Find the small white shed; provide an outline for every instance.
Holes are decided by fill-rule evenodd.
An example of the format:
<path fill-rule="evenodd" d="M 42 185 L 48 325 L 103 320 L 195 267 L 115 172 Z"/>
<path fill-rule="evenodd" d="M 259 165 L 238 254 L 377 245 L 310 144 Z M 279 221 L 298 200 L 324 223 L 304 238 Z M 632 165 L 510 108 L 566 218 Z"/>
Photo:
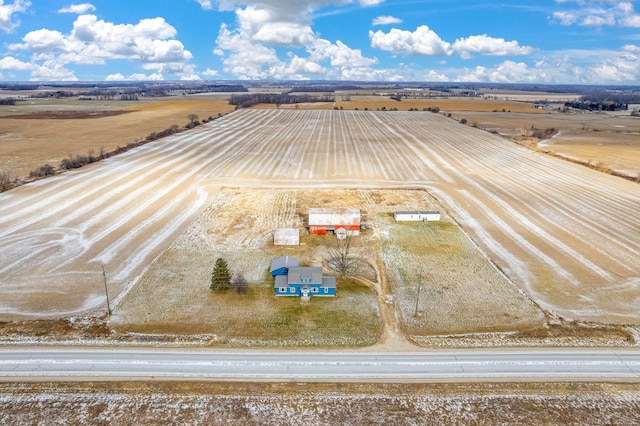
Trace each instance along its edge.
<path fill-rule="evenodd" d="M 299 230 L 295 228 L 281 228 L 275 230 L 273 235 L 274 237 L 274 245 L 279 246 L 290 246 L 299 245 L 300 241 Z"/>
<path fill-rule="evenodd" d="M 424 221 L 428 222 L 441 220 L 441 216 L 439 211 L 398 211 L 394 213 L 394 220 L 399 221 Z"/>

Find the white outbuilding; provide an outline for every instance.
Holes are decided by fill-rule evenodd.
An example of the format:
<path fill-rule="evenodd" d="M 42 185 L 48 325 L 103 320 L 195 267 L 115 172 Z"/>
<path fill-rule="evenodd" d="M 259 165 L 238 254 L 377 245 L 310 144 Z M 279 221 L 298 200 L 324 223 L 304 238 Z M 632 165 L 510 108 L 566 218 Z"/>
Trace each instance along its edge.
<path fill-rule="evenodd" d="M 295 228 L 281 228 L 275 230 L 273 234 L 274 238 L 274 245 L 279 246 L 295 246 L 300 244 L 300 239 L 299 230 Z"/>
<path fill-rule="evenodd" d="M 439 211 L 398 211 L 394 213 L 394 220 L 399 221 L 429 222 L 434 221 L 441 221 L 441 216 Z"/>

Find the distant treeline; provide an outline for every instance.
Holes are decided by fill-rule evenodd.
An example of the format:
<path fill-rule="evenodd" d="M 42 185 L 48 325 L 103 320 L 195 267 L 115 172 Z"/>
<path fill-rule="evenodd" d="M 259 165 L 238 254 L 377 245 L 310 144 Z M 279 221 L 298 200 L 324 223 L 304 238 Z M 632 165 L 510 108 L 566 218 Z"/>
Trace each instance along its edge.
<path fill-rule="evenodd" d="M 611 102 L 618 104 L 630 104 L 640 103 L 640 91 L 627 91 L 605 90 L 601 90 L 599 91 L 594 91 L 586 93 L 580 98 L 582 102 L 602 103 Z"/>
<path fill-rule="evenodd" d="M 1 98 L 0 101 L 0 105 L 15 105 L 16 101 L 14 98 Z"/>
<path fill-rule="evenodd" d="M 564 106 L 576 109 L 581 109 L 593 111 L 608 111 L 627 110 L 629 104 L 635 104 L 640 103 L 640 92 L 627 90 L 626 91 L 618 90 L 593 90 L 583 94 L 578 101 L 570 102 L 566 102 Z"/>
<path fill-rule="evenodd" d="M 361 86 L 351 85 L 303 85 L 301 86 L 294 86 L 290 91 L 290 93 L 301 92 L 319 92 L 332 93 L 336 91 L 353 91 L 358 90 L 362 88 Z"/>
<path fill-rule="evenodd" d="M 619 103 L 609 100 L 604 101 L 600 102 L 592 101 L 588 101 L 584 101 L 570 102 L 565 102 L 565 107 L 569 108 L 586 110 L 593 111 L 613 111 L 628 110 L 628 104 L 624 103 Z"/>
<path fill-rule="evenodd" d="M 285 104 L 293 104 L 319 102 L 334 102 L 334 97 L 330 95 L 320 96 L 284 94 L 272 93 L 253 93 L 251 94 L 236 94 L 232 95 L 229 101 L 229 104 L 244 108 L 263 103 L 266 104 L 274 104 L 278 105 Z"/>
<path fill-rule="evenodd" d="M 235 83 L 225 84 L 206 82 L 107 82 L 85 83 L 55 83 L 39 84 L 17 83 L 0 83 L 0 89 L 15 91 L 40 91 L 29 97 L 40 98 L 58 98 L 82 96 L 108 100 L 135 100 L 139 97 L 164 97 L 179 94 L 186 94 L 232 92 L 245 92 L 249 91 L 244 85 Z"/>

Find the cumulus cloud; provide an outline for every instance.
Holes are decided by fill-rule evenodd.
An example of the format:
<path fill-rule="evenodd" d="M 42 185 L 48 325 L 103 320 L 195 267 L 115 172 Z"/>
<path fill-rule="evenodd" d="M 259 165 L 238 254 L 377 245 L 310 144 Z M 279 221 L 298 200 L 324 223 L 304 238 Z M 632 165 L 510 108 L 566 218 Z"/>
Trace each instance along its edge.
<path fill-rule="evenodd" d="M 386 0 L 359 0 L 360 5 L 367 7 L 375 6 L 383 3 Z"/>
<path fill-rule="evenodd" d="M 15 0 L 10 4 L 5 4 L 4 0 L 0 0 L 0 29 L 6 33 L 10 33 L 19 25 L 19 21 L 15 20 L 13 15 L 17 13 L 22 13 L 26 11 L 31 4 L 31 2 L 26 0 Z"/>
<path fill-rule="evenodd" d="M 634 11 L 633 1 L 627 0 L 556 0 L 559 4 L 575 4 L 573 8 L 553 12 L 552 19 L 562 25 L 570 25 L 593 26 L 597 27 L 608 26 L 640 27 L 640 16 Z"/>
<path fill-rule="evenodd" d="M 106 77 L 105 81 L 159 81 L 165 79 L 162 75 L 157 73 L 151 74 L 135 73 L 128 76 L 124 76 L 123 74 L 119 73 L 110 74 Z"/>
<path fill-rule="evenodd" d="M 383 25 L 398 24 L 404 22 L 400 19 L 392 16 L 379 16 L 375 18 L 374 18 L 371 25 L 376 26 Z"/>
<path fill-rule="evenodd" d="M 205 77 L 214 77 L 218 75 L 218 70 L 210 69 L 212 68 L 208 68 L 200 74 Z"/>
<path fill-rule="evenodd" d="M 8 45 L 11 50 L 25 50 L 33 53 L 33 61 L 50 61 L 49 64 L 63 80 L 70 78 L 65 67 L 68 64 L 103 64 L 108 60 L 121 59 L 140 62 L 143 68 L 149 67 L 160 72 L 169 72 L 180 77 L 194 78 L 193 66 L 187 63 L 192 59 L 192 55 L 179 40 L 175 39 L 177 31 L 162 18 L 144 19 L 135 24 L 117 24 L 98 19 L 95 15 L 79 15 L 73 24 L 73 29 L 67 34 L 47 29 L 42 29 L 29 32 L 23 38 L 21 43 Z M 49 75 L 44 71 L 33 71 L 32 77 L 37 75 L 45 79 Z"/>
<path fill-rule="evenodd" d="M 212 0 L 196 0 L 204 10 L 209 10 L 213 9 L 213 5 Z"/>
<path fill-rule="evenodd" d="M 251 2 L 239 2 L 228 0 L 219 1 L 220 9 L 227 10 L 234 8 L 238 24 L 233 27 L 226 24 L 221 24 L 213 53 L 221 57 L 224 71 L 240 79 L 307 79 L 311 77 L 330 79 L 354 78 L 365 75 L 371 77 L 371 65 L 377 63 L 377 58 L 366 58 L 359 49 L 352 49 L 340 41 L 333 42 L 321 38 L 312 29 L 311 13 L 325 6 L 351 3 L 354 0 L 307 0 L 303 1 L 283 0 L 266 0 Z M 291 50 L 281 57 L 278 53 L 287 48 L 292 49 L 305 49 L 306 56 L 299 51 Z M 372 5 L 380 2 L 368 2 Z"/>
<path fill-rule="evenodd" d="M 626 45 L 624 49 L 612 51 L 605 50 L 599 51 L 577 50 L 549 53 L 531 65 L 524 62 L 505 61 L 493 67 L 478 66 L 473 69 L 451 70 L 452 80 L 459 81 L 505 83 L 520 82 L 562 84 L 570 83 L 577 84 L 614 84 L 640 80 L 640 48 Z"/>
<path fill-rule="evenodd" d="M 96 10 L 95 6 L 89 3 L 86 3 L 82 4 L 73 4 L 68 7 L 59 9 L 58 12 L 59 13 L 84 14 L 85 13 Z"/>
<path fill-rule="evenodd" d="M 413 32 L 393 28 L 387 33 L 380 30 L 374 32 L 369 30 L 369 35 L 371 42 L 371 46 L 382 50 L 409 56 L 450 56 L 453 52 L 450 43 L 444 41 L 433 31 L 428 26 L 424 25 L 419 27 Z"/>
<path fill-rule="evenodd" d="M 11 56 L 8 56 L 0 59 L 0 70 L 23 71 L 32 69 L 32 64 L 21 61 Z"/>
<path fill-rule="evenodd" d="M 532 47 L 522 46 L 516 41 L 507 41 L 502 38 L 493 38 L 485 34 L 472 36 L 465 38 L 460 38 L 455 41 L 451 47 L 458 52 L 462 58 L 467 59 L 471 58 L 471 53 L 477 53 L 482 55 L 495 56 L 505 56 L 528 55 L 532 53 L 534 49 Z"/>

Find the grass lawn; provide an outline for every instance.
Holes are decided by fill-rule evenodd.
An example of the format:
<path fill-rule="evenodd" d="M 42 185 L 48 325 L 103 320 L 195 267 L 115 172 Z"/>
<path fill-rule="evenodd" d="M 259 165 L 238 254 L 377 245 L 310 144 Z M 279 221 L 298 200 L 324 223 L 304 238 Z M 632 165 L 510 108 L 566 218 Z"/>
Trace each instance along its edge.
<path fill-rule="evenodd" d="M 368 287 L 351 280 L 338 280 L 338 297 L 313 297 L 309 303 L 302 303 L 298 297 L 276 297 L 270 284 L 251 285 L 247 294 L 238 294 L 234 291 L 214 292 L 202 285 L 201 294 L 191 298 L 194 302 L 192 309 L 185 308 L 180 297 L 165 301 L 161 310 L 148 310 L 142 317 L 134 312 L 141 306 L 148 306 L 149 300 L 145 298 L 128 297 L 121 305 L 112 325 L 118 332 L 127 333 L 204 334 L 214 335 L 213 344 L 233 346 L 297 346 L 347 347 L 373 345 L 379 340 L 382 330 L 382 324 L 375 296 Z"/>
<path fill-rule="evenodd" d="M 540 326 L 544 319 L 541 311 L 501 274 L 460 229 L 455 223 L 445 217 L 442 222 L 424 223 L 398 223 L 391 225 L 387 237 L 383 242 L 382 251 L 390 286 L 396 298 L 396 305 L 403 331 L 410 336 L 501 331 L 516 331 Z M 416 316 L 416 304 L 419 282 L 420 290 Z"/>

